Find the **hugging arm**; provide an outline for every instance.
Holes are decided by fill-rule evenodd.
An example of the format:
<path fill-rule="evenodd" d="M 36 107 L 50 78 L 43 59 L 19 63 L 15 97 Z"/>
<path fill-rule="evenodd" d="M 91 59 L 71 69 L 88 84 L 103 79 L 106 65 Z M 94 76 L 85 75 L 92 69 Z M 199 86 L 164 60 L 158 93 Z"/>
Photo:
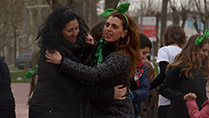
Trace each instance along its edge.
<path fill-rule="evenodd" d="M 127 67 L 130 68 L 130 64 L 128 55 L 121 53 L 117 53 L 117 52 L 113 54 L 112 54 L 104 60 L 102 64 L 99 64 L 92 67 L 84 65 L 80 63 L 76 62 L 73 61 L 68 58 L 62 58 L 62 56 L 59 56 L 60 54 L 57 56 L 52 55 L 51 57 L 47 56 L 45 56 L 49 59 L 50 58 L 58 57 L 57 58 L 57 60 L 54 59 L 47 60 L 47 62 L 53 63 L 55 64 L 59 64 L 61 59 L 60 70 L 73 75 L 74 76 L 82 80 L 89 81 L 94 81 L 92 82 L 98 81 L 104 79 L 106 79 L 117 76 L 124 73 L 125 72 L 129 73 L 129 70 L 131 69 L 127 69 Z"/>

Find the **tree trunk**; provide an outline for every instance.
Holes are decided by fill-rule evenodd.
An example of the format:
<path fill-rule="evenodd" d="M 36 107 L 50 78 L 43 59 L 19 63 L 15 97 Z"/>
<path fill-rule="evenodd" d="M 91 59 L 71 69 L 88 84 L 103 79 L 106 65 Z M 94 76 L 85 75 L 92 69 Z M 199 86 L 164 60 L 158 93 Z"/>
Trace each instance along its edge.
<path fill-rule="evenodd" d="M 180 20 L 177 10 L 175 6 L 171 6 L 171 8 L 173 12 L 172 11 L 173 21 L 174 26 L 175 25 L 179 25 Z"/>
<path fill-rule="evenodd" d="M 184 29 L 186 23 L 187 17 L 188 19 L 188 14 L 189 10 L 187 10 L 184 8 L 182 8 L 181 17 L 182 15 L 182 26 L 180 26 Z"/>
<path fill-rule="evenodd" d="M 88 10 L 89 8 L 88 12 L 89 10 L 88 15 L 88 20 L 85 20 L 88 22 L 88 26 L 92 27 L 90 26 L 92 26 L 96 23 L 98 18 L 96 17 L 98 17 L 97 14 L 97 5 L 96 7 L 97 0 L 88 0 Z M 91 4 L 94 3 L 96 4 Z"/>
<path fill-rule="evenodd" d="M 196 16 L 193 16 L 194 21 L 193 26 L 194 24 L 194 27 L 198 33 L 200 33 L 200 29 L 199 31 L 197 20 Z"/>
<path fill-rule="evenodd" d="M 109 8 L 111 8 L 116 9 L 118 4 L 120 0 L 105 0 L 105 10 Z"/>
<path fill-rule="evenodd" d="M 162 8 L 161 19 L 161 30 L 160 37 L 161 47 L 162 45 L 162 38 L 164 34 L 167 24 L 167 10 L 168 0 L 163 0 L 162 4 Z"/>

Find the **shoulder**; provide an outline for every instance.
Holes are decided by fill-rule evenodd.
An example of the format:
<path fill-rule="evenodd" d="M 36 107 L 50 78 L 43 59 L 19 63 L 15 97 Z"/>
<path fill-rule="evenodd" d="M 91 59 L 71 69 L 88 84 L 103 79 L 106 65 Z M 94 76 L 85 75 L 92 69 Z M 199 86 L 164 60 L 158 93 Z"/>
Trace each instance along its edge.
<path fill-rule="evenodd" d="M 158 56 L 163 55 L 168 55 L 170 48 L 169 50 L 168 46 L 163 46 L 165 47 L 161 47 L 158 51 Z"/>
<path fill-rule="evenodd" d="M 119 63 L 124 64 L 122 65 L 126 65 L 130 64 L 130 59 L 128 55 L 128 54 L 121 52 L 115 51 L 117 52 L 114 52 L 108 55 L 105 60 L 108 60 L 108 62 Z"/>
<path fill-rule="evenodd" d="M 129 58 L 128 54 L 121 52 L 116 51 L 116 52 L 111 53 L 108 57 L 121 59 L 124 60 L 129 60 Z"/>
<path fill-rule="evenodd" d="M 178 74 L 180 72 L 181 68 L 182 67 L 177 66 L 175 67 L 173 67 L 169 69 L 168 74 L 171 73 Z"/>

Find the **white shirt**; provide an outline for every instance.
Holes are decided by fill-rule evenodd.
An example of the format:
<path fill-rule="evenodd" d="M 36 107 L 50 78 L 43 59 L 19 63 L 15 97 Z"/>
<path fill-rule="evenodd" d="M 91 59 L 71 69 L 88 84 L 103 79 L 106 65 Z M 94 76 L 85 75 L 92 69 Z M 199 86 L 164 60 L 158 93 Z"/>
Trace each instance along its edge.
<path fill-rule="evenodd" d="M 156 62 L 158 65 L 159 67 L 159 62 L 165 61 L 169 63 L 169 64 L 172 63 L 177 54 L 181 52 L 181 48 L 176 46 L 170 45 L 169 46 L 165 46 L 159 49 L 158 54 L 157 60 Z M 159 105 L 161 106 L 170 105 L 170 100 L 160 95 L 160 101 Z"/>

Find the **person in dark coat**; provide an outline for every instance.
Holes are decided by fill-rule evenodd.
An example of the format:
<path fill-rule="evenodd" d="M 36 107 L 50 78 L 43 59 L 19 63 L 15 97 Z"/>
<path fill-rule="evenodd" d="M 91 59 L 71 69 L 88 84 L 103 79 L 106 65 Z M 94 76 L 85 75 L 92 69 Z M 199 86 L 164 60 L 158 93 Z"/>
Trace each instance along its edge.
<path fill-rule="evenodd" d="M 171 103 L 167 113 L 167 118 L 189 118 L 189 116 L 185 101 L 184 100 L 184 96 L 188 93 L 194 93 L 198 96 L 196 100 L 199 108 L 199 110 L 206 99 L 207 101 L 206 90 L 206 84 L 207 80 L 205 79 L 209 77 L 208 69 L 209 71 L 209 57 L 208 59 L 209 51 L 209 30 L 206 30 L 204 36 L 198 35 L 200 34 L 194 35 L 192 35 L 182 49 L 182 50 L 175 58 L 173 63 L 169 64 L 167 69 L 169 69 L 169 70 L 165 79 L 163 83 L 160 88 L 159 92 L 165 97 L 171 100 Z"/>
<path fill-rule="evenodd" d="M 114 94 L 116 94 L 113 89 L 113 87 L 109 87 L 109 88 L 92 83 L 77 80 L 73 75 L 70 75 L 63 72 L 59 71 L 57 66 L 46 62 L 45 53 L 46 49 L 51 50 L 55 49 L 60 51 L 63 56 L 71 59 L 79 63 L 84 63 L 85 59 L 87 58 L 92 47 L 91 46 L 93 40 L 90 38 L 87 39 L 86 37 L 91 37 L 87 34 L 88 28 L 83 20 L 78 16 L 71 9 L 67 7 L 57 9 L 49 15 L 47 19 L 40 29 L 37 39 L 39 39 L 40 53 L 40 57 L 38 67 L 38 77 L 39 77 L 37 86 L 30 101 L 29 105 L 29 117 L 32 118 L 81 118 L 85 117 L 85 108 L 84 110 L 85 103 L 84 99 L 92 100 L 96 101 L 98 100 L 105 103 L 111 103 L 113 100 Z M 88 42 L 89 44 L 85 43 Z"/>
<path fill-rule="evenodd" d="M 95 51 L 93 55 L 93 66 L 87 66 L 76 62 L 71 59 L 65 57 L 60 55 L 59 51 L 54 50 L 54 53 L 50 53 L 48 50 L 46 53 L 47 62 L 58 64 L 60 67 L 60 71 L 63 71 L 78 77 L 78 79 L 83 80 L 94 82 L 106 87 L 111 87 L 122 84 L 129 89 L 130 85 L 130 78 L 132 78 L 137 65 L 141 60 L 139 52 L 140 52 L 138 28 L 134 19 L 124 14 L 130 4 L 124 3 L 119 6 L 117 10 L 109 9 L 102 14 L 108 18 L 105 22 L 103 33 L 104 37 L 100 39 Z M 95 101 L 90 103 L 92 107 L 92 118 L 134 118 L 134 111 L 133 106 L 130 95 L 129 90 L 125 96 L 125 99 L 121 101 L 115 100 L 110 103 L 97 102 Z M 112 10 L 113 13 L 107 12 Z"/>
<path fill-rule="evenodd" d="M 7 65 L 4 60 L 0 57 L 0 118 L 16 118 L 15 111 L 15 102 L 11 88 L 11 81 L 9 69 Z"/>

